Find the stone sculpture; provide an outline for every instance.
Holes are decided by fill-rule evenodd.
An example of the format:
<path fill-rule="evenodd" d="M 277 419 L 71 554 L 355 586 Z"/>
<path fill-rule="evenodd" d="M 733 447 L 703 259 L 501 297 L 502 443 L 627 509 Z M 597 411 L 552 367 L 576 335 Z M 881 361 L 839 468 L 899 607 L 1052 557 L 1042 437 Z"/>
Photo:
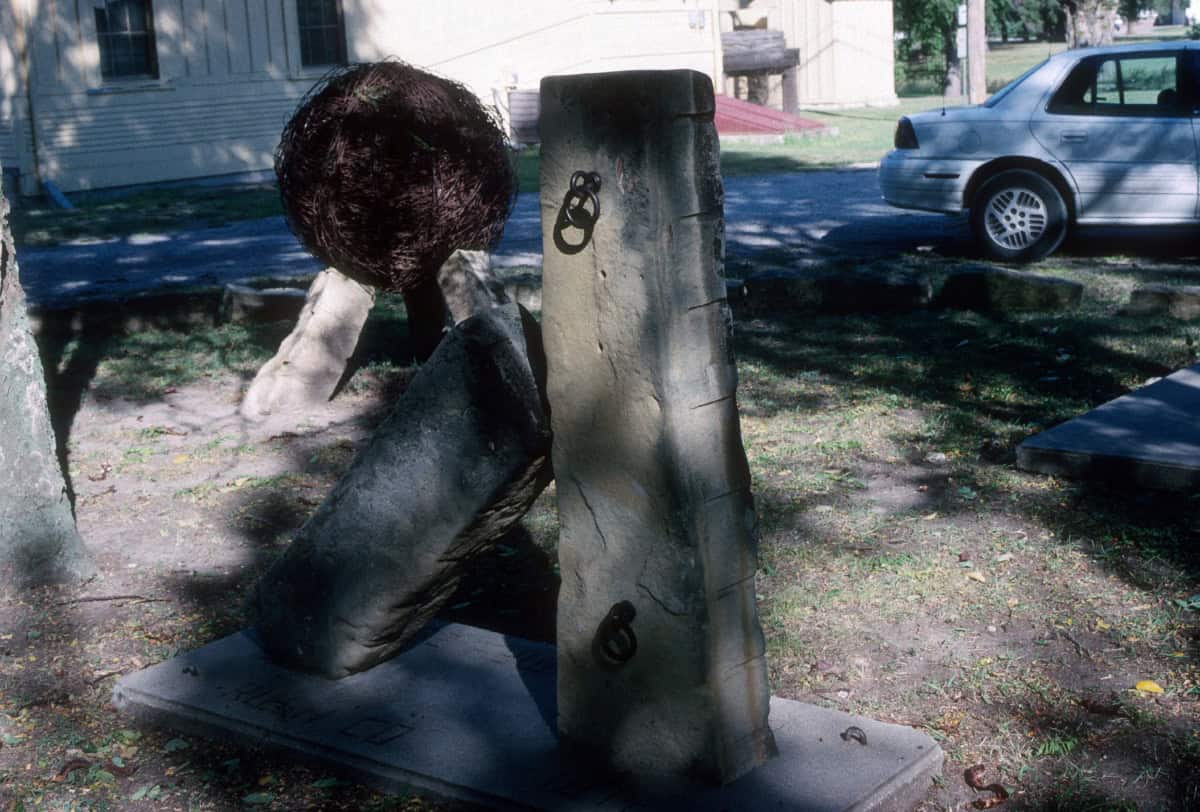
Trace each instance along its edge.
<path fill-rule="evenodd" d="M 733 781 L 776 753 L 767 719 L 769 700 L 763 638 L 756 613 L 754 520 L 749 471 L 739 432 L 728 306 L 723 275 L 723 199 L 711 82 L 691 70 L 547 77 L 541 88 L 541 198 L 545 250 L 543 304 L 559 515 L 561 589 L 558 608 L 558 729 L 563 742 L 595 752 L 618 770 L 685 773 L 722 783 Z"/>
<path fill-rule="evenodd" d="M 508 301 L 491 274 L 486 253 L 455 248 L 486 248 L 498 237 L 513 200 L 513 175 L 502 135 L 473 95 L 460 86 L 395 61 L 352 68 L 336 75 L 304 103 L 286 128 L 276 167 L 290 224 L 309 250 L 360 284 L 404 291 L 411 321 L 424 319 L 435 350 L 405 391 L 400 402 L 329 496 L 255 588 L 256 625 L 264 648 L 283 664 L 335 678 L 365 669 L 397 653 L 446 602 L 473 556 L 517 521 L 549 481 L 549 436 L 540 330 L 529 314 Z M 442 323 L 448 311 L 456 324 L 442 338 Z"/>

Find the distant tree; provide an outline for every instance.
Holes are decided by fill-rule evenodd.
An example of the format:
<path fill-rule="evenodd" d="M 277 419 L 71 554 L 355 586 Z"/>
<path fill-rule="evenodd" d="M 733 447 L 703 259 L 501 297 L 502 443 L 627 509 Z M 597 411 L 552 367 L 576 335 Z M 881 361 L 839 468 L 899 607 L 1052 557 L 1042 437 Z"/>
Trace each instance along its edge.
<path fill-rule="evenodd" d="M 1061 41 L 1064 33 L 1063 21 L 1064 17 L 1059 0 L 988 0 L 987 8 L 989 36 L 1006 42 L 1011 39 Z"/>
<path fill-rule="evenodd" d="M 1114 35 L 1114 22 L 1117 12 L 1119 0 L 1062 0 L 1061 4 L 1065 15 L 1065 40 L 1069 48 L 1091 47 L 1111 43 Z"/>
<path fill-rule="evenodd" d="M 904 35 L 898 40 L 896 58 L 901 64 L 910 65 L 926 60 L 937 67 L 931 72 L 938 76 L 944 90 L 951 78 L 959 72 L 959 62 L 956 45 L 958 0 L 894 0 L 894 29 Z"/>

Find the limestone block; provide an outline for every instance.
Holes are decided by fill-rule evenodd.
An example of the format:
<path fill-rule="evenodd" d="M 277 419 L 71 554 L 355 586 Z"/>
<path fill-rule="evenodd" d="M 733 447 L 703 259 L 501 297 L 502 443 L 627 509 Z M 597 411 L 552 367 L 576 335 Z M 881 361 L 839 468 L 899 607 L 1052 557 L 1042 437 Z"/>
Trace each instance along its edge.
<path fill-rule="evenodd" d="M 457 324 L 472 316 L 509 301 L 503 285 L 491 270 L 491 256 L 487 252 L 475 250 L 456 250 L 439 269 L 437 280 L 452 324 Z"/>
<path fill-rule="evenodd" d="M 78 580 L 95 572 L 76 528 L 71 499 L 57 453 L 55 436 L 48 408 L 45 377 L 39 352 L 30 328 L 13 240 L 7 223 L 8 201 L 0 189 L 0 428 L 0 554 L 0 595 L 30 585 Z"/>
<path fill-rule="evenodd" d="M 542 308 L 542 287 L 540 275 L 530 274 L 521 274 L 516 276 L 505 278 L 503 284 L 506 296 L 512 301 L 533 312 L 540 312 Z"/>
<path fill-rule="evenodd" d="M 544 369 L 540 363 L 538 323 L 515 305 L 504 305 L 467 319 L 449 332 L 406 389 L 402 399 L 318 510 L 256 586 L 257 628 L 265 649 L 284 665 L 337 678 L 365 669 L 396 654 L 434 615 L 455 590 L 462 571 L 479 551 L 518 521 L 549 480 L 549 425 L 543 402 Z"/>
<path fill-rule="evenodd" d="M 898 270 L 886 271 L 771 269 L 750 275 L 744 282 L 744 306 L 752 312 L 843 313 L 887 313 L 908 311 L 928 306 L 932 298 L 932 285 L 927 275 Z"/>
<path fill-rule="evenodd" d="M 341 274 L 332 267 L 318 274 L 310 287 L 296 327 L 282 343 L 276 355 L 259 370 L 243 398 L 240 411 L 246 419 L 257 420 L 271 414 L 300 410 L 326 403 L 333 394 L 345 370 L 374 301 L 373 291 Z"/>
<path fill-rule="evenodd" d="M 295 320 L 300 316 L 307 299 L 306 291 L 298 288 L 275 288 L 259 289 L 237 284 L 227 284 L 223 290 L 220 312 L 221 321 L 227 323 L 261 323 L 286 320 L 290 321 Z"/>
<path fill-rule="evenodd" d="M 546 78 L 541 85 L 541 201 L 544 247 L 543 312 L 561 530 L 559 556 L 562 583 L 558 611 L 558 728 L 563 743 L 592 753 L 619 770 L 682 773 L 718 782 L 730 782 L 773 755 L 776 747 L 767 723 L 769 692 L 754 590 L 756 564 L 753 505 L 735 398 L 736 377 L 723 272 L 723 199 L 711 82 L 693 71 L 637 72 Z M 599 215 L 589 233 L 566 220 L 562 209 L 575 172 L 597 173 Z M 578 194 L 572 203 L 584 207 L 576 221 L 586 224 L 594 204 Z"/>
<path fill-rule="evenodd" d="M 1200 317 L 1200 286 L 1188 286 L 1184 287 L 1150 283 L 1137 286 L 1131 293 L 1130 301 L 1124 311 L 1129 315 L 1168 315 L 1177 319 L 1190 320 Z"/>
<path fill-rule="evenodd" d="M 1008 269 L 978 266 L 952 273 L 946 280 L 937 301 L 938 306 L 983 311 L 1067 311 L 1079 307 L 1084 286 L 1079 282 Z"/>

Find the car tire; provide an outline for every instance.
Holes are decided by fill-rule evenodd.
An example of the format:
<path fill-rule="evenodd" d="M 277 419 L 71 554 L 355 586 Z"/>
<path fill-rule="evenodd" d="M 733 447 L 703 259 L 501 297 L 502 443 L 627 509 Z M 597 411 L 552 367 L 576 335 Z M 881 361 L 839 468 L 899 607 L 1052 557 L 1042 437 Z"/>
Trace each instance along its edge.
<path fill-rule="evenodd" d="M 1057 249 L 1067 234 L 1069 223 L 1067 207 L 1061 195 L 1052 183 L 1042 176 L 1029 170 L 1008 170 L 998 174 L 984 183 L 971 204 L 971 224 L 977 240 L 985 255 L 997 260 L 1021 263 L 1039 260 Z"/>

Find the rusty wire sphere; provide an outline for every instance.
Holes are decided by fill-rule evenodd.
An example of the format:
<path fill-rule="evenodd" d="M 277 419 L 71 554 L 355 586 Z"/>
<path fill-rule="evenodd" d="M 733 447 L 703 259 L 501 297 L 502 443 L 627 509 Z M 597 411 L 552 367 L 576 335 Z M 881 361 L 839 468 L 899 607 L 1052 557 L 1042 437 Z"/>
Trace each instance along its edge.
<path fill-rule="evenodd" d="M 387 290 L 411 291 L 433 282 L 439 268 L 455 249 L 491 249 L 498 241 L 514 201 L 516 182 L 507 141 L 496 120 L 469 89 L 396 60 L 350 66 L 332 73 L 310 91 L 284 129 L 275 156 L 275 168 L 289 227 L 313 256 L 359 282 Z"/>

